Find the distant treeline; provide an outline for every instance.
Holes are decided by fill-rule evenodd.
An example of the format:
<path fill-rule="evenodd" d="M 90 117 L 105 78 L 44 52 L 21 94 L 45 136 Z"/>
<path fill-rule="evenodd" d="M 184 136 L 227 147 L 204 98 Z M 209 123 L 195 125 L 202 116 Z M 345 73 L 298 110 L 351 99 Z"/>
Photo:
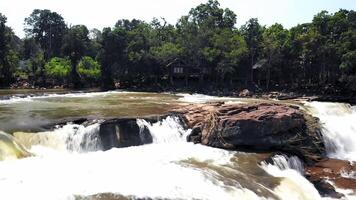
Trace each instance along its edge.
<path fill-rule="evenodd" d="M 114 27 L 101 30 L 90 30 L 84 25 L 67 26 L 61 14 L 47 10 L 35 10 L 24 20 L 26 37 L 22 39 L 18 38 L 6 24 L 7 18 L 0 13 L 0 87 L 6 87 L 22 81 L 41 87 L 60 85 L 76 88 L 100 86 L 106 89 L 113 88 L 115 83 L 125 86 L 140 85 L 167 85 L 174 87 L 181 78 L 185 84 L 191 82 L 207 85 L 215 84 L 240 88 L 247 87 L 261 90 L 303 88 L 340 88 L 345 91 L 356 91 L 356 13 L 352 10 L 341 10 L 333 14 L 325 11 L 316 14 L 312 22 L 298 25 L 290 29 L 285 29 L 280 23 L 268 27 L 260 25 L 257 19 L 253 18 L 240 27 L 235 27 L 237 15 L 229 9 L 222 9 L 218 1 L 211 0 L 194 8 L 186 15 L 181 17 L 175 25 L 169 24 L 163 18 L 154 20 L 149 23 L 138 20 L 118 20 Z M 182 79 L 178 74 L 184 74 Z"/>

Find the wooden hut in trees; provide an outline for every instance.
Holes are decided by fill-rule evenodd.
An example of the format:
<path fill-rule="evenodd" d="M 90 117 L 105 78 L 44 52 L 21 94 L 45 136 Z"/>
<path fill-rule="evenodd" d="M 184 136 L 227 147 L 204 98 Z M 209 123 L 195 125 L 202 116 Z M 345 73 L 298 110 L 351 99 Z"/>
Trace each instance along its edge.
<path fill-rule="evenodd" d="M 190 66 L 192 65 L 187 65 L 185 62 L 180 59 L 177 59 L 175 60 L 169 64 L 168 68 L 169 72 L 168 71 L 170 81 L 173 86 L 175 80 L 184 80 L 186 86 L 188 85 L 189 79 L 198 79 L 200 75 L 202 70 L 201 71 L 198 67 Z"/>

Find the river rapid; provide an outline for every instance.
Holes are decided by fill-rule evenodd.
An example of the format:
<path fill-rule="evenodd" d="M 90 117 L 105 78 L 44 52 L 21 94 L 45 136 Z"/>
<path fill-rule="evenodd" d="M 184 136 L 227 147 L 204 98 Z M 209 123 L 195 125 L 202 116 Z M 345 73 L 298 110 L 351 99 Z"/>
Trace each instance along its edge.
<path fill-rule="evenodd" d="M 167 117 L 156 123 L 151 123 L 142 119 L 142 116 L 164 114 L 171 109 L 185 104 L 218 101 L 224 101 L 228 103 L 250 103 L 262 100 L 215 97 L 202 95 L 141 93 L 118 91 L 107 92 L 56 94 L 46 94 L 38 96 L 12 97 L 0 100 L 0 130 L 13 135 L 0 133 L 0 199 L 8 200 L 89 199 L 196 199 L 222 200 L 237 199 L 323 199 L 315 188 L 303 175 L 303 163 L 296 157 L 289 157 L 281 155 L 273 157 L 274 164 L 260 163 L 269 155 L 222 150 L 186 142 L 186 137 L 191 131 L 184 128 L 179 119 L 174 117 Z M 320 119 L 324 138 L 329 157 L 356 161 L 356 125 L 356 107 L 347 104 L 337 103 L 305 102 L 293 102 Z M 104 151 L 98 136 L 101 120 L 115 117 L 136 117 L 138 126 L 148 129 L 153 139 L 153 144 Z M 57 123 L 76 118 L 86 118 L 91 120 L 91 124 L 81 125 L 69 123 L 55 126 Z M 31 156 L 18 160 L 11 150 L 20 146 Z M 345 199 L 356 199 L 356 195 L 349 191 L 338 190 L 346 195 Z M 47 124 L 54 124 L 53 128 L 47 129 L 42 127 Z"/>

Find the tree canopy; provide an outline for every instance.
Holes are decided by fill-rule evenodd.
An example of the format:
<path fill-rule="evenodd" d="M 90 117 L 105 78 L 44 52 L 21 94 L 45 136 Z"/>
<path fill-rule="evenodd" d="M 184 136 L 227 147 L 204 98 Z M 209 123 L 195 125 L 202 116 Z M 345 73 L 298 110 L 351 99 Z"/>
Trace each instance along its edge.
<path fill-rule="evenodd" d="M 262 26 L 256 18 L 249 19 L 242 27 L 235 27 L 239 15 L 227 8 L 222 8 L 217 0 L 209 0 L 192 9 L 175 24 L 170 24 L 163 18 L 154 18 L 150 23 L 136 19 L 120 19 L 111 27 L 90 30 L 84 25 L 67 26 L 62 16 L 49 10 L 35 9 L 25 21 L 26 38 L 20 40 L 6 24 L 6 17 L 0 14 L 0 86 L 7 86 L 20 78 L 16 74 L 27 74 L 29 82 L 39 85 L 68 83 L 71 87 L 100 86 L 106 89 L 113 89 L 115 82 L 117 87 L 142 87 L 146 86 L 165 87 L 195 87 L 205 89 L 214 86 L 224 88 L 249 88 L 257 90 L 299 90 L 326 91 L 331 88 L 336 91 L 356 92 L 356 13 L 352 10 L 340 10 L 334 13 L 323 11 L 316 14 L 310 23 L 301 24 L 288 29 L 277 23 L 270 26 Z"/>

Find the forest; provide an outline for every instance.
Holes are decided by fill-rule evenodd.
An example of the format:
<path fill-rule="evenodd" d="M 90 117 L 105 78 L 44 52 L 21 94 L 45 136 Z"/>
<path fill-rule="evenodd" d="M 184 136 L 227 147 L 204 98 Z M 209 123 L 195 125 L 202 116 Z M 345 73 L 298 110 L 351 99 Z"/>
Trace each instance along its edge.
<path fill-rule="evenodd" d="M 13 88 L 25 86 L 37 88 L 65 87 L 74 89 L 99 87 L 103 89 L 126 88 L 198 88 L 202 89 L 221 88 L 239 89 L 247 88 L 257 91 L 285 90 L 292 91 L 310 91 L 330 93 L 336 92 L 356 94 L 356 13 L 352 10 L 340 10 L 334 13 L 323 11 L 316 14 L 311 22 L 298 25 L 288 29 L 277 23 L 270 26 L 261 25 L 257 18 L 252 18 L 240 27 L 235 27 L 239 15 L 227 8 L 222 8 L 217 0 L 210 0 L 193 8 L 175 24 L 170 24 L 163 18 L 154 18 L 150 23 L 136 19 L 131 20 L 121 19 L 112 27 L 90 30 L 84 25 L 68 25 L 60 14 L 52 11 L 35 9 L 24 21 L 25 38 L 20 39 L 7 24 L 7 17 L 0 13 L 0 88 Z"/>

